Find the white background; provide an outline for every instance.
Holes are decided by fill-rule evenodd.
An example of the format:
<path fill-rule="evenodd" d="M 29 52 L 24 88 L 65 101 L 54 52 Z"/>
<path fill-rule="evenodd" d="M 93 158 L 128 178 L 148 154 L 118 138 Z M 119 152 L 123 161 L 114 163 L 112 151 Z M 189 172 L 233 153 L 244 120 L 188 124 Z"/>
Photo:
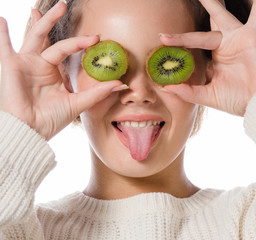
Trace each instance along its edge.
<path fill-rule="evenodd" d="M 245 134 L 243 128 L 243 119 L 239 117 L 235 117 L 215 110 L 209 109 L 204 121 L 203 126 L 198 135 L 189 141 L 187 145 L 185 167 L 188 175 L 191 180 L 200 187 L 204 188 L 208 187 L 212 188 L 229 189 L 238 186 L 244 186 L 256 181 L 256 148 L 254 143 Z M 55 153 L 58 162 L 57 166 L 46 178 L 39 188 L 36 194 L 36 202 L 43 202 L 55 199 L 78 190 L 83 190 L 87 183 L 90 172 L 90 157 L 86 134 L 84 131 L 76 127 L 69 126 L 49 142 Z M 13 45 L 16 50 L 20 48 L 27 19 L 30 13 L 30 9 L 34 4 L 35 0 L 0 0 L 0 16 L 5 17 L 8 21 Z"/>

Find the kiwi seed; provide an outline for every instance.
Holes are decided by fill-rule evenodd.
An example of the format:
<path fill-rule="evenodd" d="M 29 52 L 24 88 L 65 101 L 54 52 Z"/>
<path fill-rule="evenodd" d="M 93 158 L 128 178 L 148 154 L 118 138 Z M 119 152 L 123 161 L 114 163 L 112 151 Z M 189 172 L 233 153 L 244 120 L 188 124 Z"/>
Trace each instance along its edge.
<path fill-rule="evenodd" d="M 161 85 L 179 84 L 183 82 L 188 79 L 194 70 L 194 60 L 192 54 L 187 50 L 183 48 L 176 47 L 160 46 L 150 55 L 147 61 L 147 72 L 151 79 L 155 82 Z"/>
<path fill-rule="evenodd" d="M 109 40 L 99 42 L 99 43 L 88 48 L 87 49 L 82 58 L 82 65 L 85 70 L 88 74 L 88 75 L 97 80 L 102 81 L 118 80 L 126 73 L 128 66 L 128 57 L 125 51 L 119 43 Z"/>

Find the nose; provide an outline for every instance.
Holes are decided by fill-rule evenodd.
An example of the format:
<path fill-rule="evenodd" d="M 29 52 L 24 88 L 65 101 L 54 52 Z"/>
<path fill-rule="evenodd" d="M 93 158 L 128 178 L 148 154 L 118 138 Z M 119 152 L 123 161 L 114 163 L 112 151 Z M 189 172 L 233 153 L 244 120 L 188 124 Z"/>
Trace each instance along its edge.
<path fill-rule="evenodd" d="M 126 83 L 129 87 L 129 89 L 121 93 L 122 94 L 120 98 L 121 103 L 125 105 L 138 104 L 142 105 L 143 104 L 149 105 L 155 103 L 157 99 L 157 97 L 156 93 L 154 89 L 154 85 L 153 83 L 146 74 L 141 74 L 137 76 L 130 76 L 130 78 Z"/>

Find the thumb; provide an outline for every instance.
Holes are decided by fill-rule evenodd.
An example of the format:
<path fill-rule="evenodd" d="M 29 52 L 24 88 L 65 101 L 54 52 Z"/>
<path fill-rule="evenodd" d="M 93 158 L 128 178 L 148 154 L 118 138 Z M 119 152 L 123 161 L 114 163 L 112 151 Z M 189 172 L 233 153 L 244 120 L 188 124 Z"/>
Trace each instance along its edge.
<path fill-rule="evenodd" d="M 183 100 L 190 103 L 208 106 L 211 106 L 210 98 L 211 99 L 210 94 L 211 96 L 210 86 L 209 86 L 211 83 L 207 85 L 191 85 L 184 83 L 176 85 L 169 85 L 164 87 L 163 90 L 174 94 L 181 98 Z"/>
<path fill-rule="evenodd" d="M 74 110 L 75 116 L 79 115 L 80 114 L 84 111 L 90 108 L 97 103 L 103 100 L 107 97 L 113 92 L 116 92 L 124 90 L 129 88 L 126 84 L 122 84 L 122 82 L 115 80 L 116 81 L 104 82 L 98 83 L 97 85 L 82 92 L 76 93 L 71 93 L 71 98 L 70 98 L 72 109 Z"/>
<path fill-rule="evenodd" d="M 9 33 L 7 22 L 4 18 L 0 17 L 0 59 L 2 60 L 6 58 L 11 54 L 14 53 L 14 50 L 13 50 L 10 38 Z"/>

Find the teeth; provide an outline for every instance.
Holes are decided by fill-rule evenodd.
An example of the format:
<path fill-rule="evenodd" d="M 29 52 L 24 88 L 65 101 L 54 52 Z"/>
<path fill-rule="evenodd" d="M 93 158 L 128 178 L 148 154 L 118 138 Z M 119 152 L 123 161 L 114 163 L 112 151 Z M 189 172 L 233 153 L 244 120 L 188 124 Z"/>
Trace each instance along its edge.
<path fill-rule="evenodd" d="M 117 123 L 123 125 L 121 126 L 131 127 L 138 128 L 142 128 L 150 126 L 153 126 L 160 125 L 161 121 L 156 121 L 148 120 L 150 121 L 145 121 L 139 122 L 131 121 L 119 122 Z"/>
<path fill-rule="evenodd" d="M 147 126 L 152 126 L 152 120 L 151 120 L 147 122 Z"/>
<path fill-rule="evenodd" d="M 144 122 L 139 122 L 139 127 L 141 128 L 146 127 L 147 123 L 146 121 L 142 121 Z"/>
<path fill-rule="evenodd" d="M 137 122 L 131 122 L 131 127 L 139 127 L 139 123 Z"/>

